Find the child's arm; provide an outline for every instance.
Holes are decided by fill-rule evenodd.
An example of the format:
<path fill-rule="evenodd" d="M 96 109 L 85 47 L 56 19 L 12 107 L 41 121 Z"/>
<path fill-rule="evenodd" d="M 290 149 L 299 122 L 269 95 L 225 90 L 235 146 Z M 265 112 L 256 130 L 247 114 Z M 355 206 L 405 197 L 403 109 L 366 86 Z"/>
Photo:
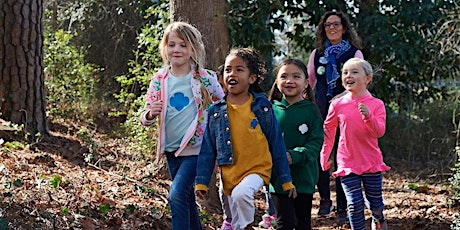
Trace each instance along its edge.
<path fill-rule="evenodd" d="M 269 101 L 267 99 L 267 107 L 268 111 L 265 115 L 269 117 L 264 133 L 266 138 L 269 145 L 269 150 L 271 154 L 272 158 L 273 168 L 273 172 L 277 175 L 279 182 L 282 184 L 284 192 L 294 187 L 290 173 L 289 163 L 288 163 L 285 145 L 281 130 L 277 121 L 275 117 L 274 112 Z M 293 187 L 286 187 L 288 183 Z"/>
<path fill-rule="evenodd" d="M 213 132 L 211 128 L 213 122 L 209 120 L 209 119 L 213 119 L 212 118 L 211 114 L 213 114 L 212 109 L 210 109 L 208 115 L 208 122 L 204 135 L 202 144 L 200 152 L 198 156 L 196 174 L 195 185 L 196 183 L 195 189 L 197 197 L 203 198 L 207 192 L 209 183 L 215 167 L 216 157 L 216 144 Z"/>
<path fill-rule="evenodd" d="M 288 150 L 292 159 L 292 164 L 294 165 L 303 162 L 308 162 L 317 161 L 323 144 L 324 138 L 323 122 L 320 116 L 318 111 L 315 106 L 311 107 L 315 109 L 310 109 L 306 115 L 308 122 L 307 127 L 308 125 L 308 130 L 306 135 L 306 139 L 303 146 L 298 146 L 292 149 Z"/>
<path fill-rule="evenodd" d="M 145 108 L 141 115 L 140 116 L 140 120 L 141 124 L 145 126 L 149 126 L 153 124 L 156 120 L 155 118 L 160 114 L 162 109 L 162 105 L 160 89 L 160 82 L 159 77 L 160 73 L 158 73 L 153 76 L 149 85 L 149 89 L 148 89 L 145 101 Z"/>
<path fill-rule="evenodd" d="M 334 107 L 334 103 L 332 103 L 329 108 L 327 117 L 326 118 L 323 125 L 324 129 L 324 141 L 321 152 L 320 153 L 320 160 L 321 166 L 323 171 L 327 170 L 331 167 L 330 166 L 329 160 L 330 154 L 334 145 L 336 132 L 338 125 L 338 121 Z"/>
<path fill-rule="evenodd" d="M 375 106 L 371 107 L 369 107 L 374 109 L 371 111 L 367 105 L 360 103 L 358 106 L 363 119 L 364 123 L 366 126 L 368 131 L 373 137 L 378 138 L 382 137 L 383 136 L 385 132 L 386 120 L 386 112 L 385 107 L 382 101 L 377 99 L 377 100 L 373 101 L 375 102 Z"/>

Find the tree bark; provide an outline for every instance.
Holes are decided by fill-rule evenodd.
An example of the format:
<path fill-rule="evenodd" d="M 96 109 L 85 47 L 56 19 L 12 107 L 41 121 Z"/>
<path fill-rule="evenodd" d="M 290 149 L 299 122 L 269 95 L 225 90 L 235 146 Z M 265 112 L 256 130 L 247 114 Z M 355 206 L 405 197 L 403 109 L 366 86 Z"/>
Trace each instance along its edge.
<path fill-rule="evenodd" d="M 48 134 L 48 130 L 45 111 L 46 107 L 44 84 L 43 59 L 43 27 L 42 23 L 43 9 L 43 0 L 3 0 L 0 4 L 0 117 L 16 124 L 24 124 L 24 129 L 30 134 L 34 135 L 38 133 Z"/>
<path fill-rule="evenodd" d="M 230 45 L 229 38 L 229 31 L 226 24 L 226 15 L 228 8 L 228 4 L 226 0 L 198 0 L 194 1 L 184 0 L 170 0 L 170 18 L 172 22 L 177 21 L 185 21 L 195 26 L 202 34 L 206 52 L 206 64 L 205 68 L 211 69 L 217 71 L 218 66 L 224 63 L 225 58 L 229 50 Z M 216 184 L 216 178 L 213 174 L 209 187 L 209 196 L 208 201 L 204 204 L 208 210 L 215 210 L 221 208 L 220 201 Z"/>
<path fill-rule="evenodd" d="M 219 65 L 223 64 L 230 47 L 229 36 L 229 31 L 226 24 L 226 16 L 228 9 L 228 4 L 226 0 L 198 0 L 194 1 L 184 0 L 172 0 L 170 3 L 170 13 L 171 21 L 184 21 L 193 25 L 202 33 L 206 51 L 206 68 L 216 70 Z"/>

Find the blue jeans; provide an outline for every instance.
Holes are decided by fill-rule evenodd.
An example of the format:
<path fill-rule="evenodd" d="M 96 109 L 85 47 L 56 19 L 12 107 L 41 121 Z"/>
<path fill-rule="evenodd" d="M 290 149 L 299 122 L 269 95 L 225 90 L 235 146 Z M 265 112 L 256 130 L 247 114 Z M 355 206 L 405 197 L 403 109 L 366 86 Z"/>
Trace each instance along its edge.
<path fill-rule="evenodd" d="M 351 228 L 354 230 L 365 230 L 366 226 L 364 210 L 365 206 L 365 201 L 363 195 L 363 187 L 369 207 L 372 213 L 372 218 L 380 220 L 380 222 L 384 222 L 383 212 L 384 206 L 382 194 L 382 173 L 367 173 L 360 175 L 352 174 L 342 177 L 341 181 L 346 197 L 349 217 Z"/>
<path fill-rule="evenodd" d="M 198 156 L 183 156 L 175 157 L 173 153 L 168 153 L 166 154 L 169 172 L 172 179 L 172 183 L 169 192 L 169 197 L 168 199 L 171 210 L 172 220 L 172 230 L 201 230 L 201 225 L 197 207 L 195 200 L 194 183 L 196 174 L 197 160 Z"/>

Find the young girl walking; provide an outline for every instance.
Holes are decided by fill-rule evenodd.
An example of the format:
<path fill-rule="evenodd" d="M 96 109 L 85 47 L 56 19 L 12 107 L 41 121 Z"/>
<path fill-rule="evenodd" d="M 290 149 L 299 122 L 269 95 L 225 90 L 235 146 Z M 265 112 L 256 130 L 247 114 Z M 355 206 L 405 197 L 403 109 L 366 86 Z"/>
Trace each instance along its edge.
<path fill-rule="evenodd" d="M 311 213 L 313 197 L 319 172 L 318 159 L 323 142 L 324 137 L 323 128 L 323 122 L 319 110 L 315 104 L 308 78 L 307 67 L 301 60 L 295 59 L 286 59 L 279 64 L 275 71 L 276 77 L 275 83 L 270 94 L 270 98 L 273 102 L 273 109 L 282 131 L 287 152 L 286 153 L 290 167 L 291 174 L 297 193 L 297 198 L 289 197 L 283 190 L 275 175 L 272 176 L 272 184 L 275 191 L 271 194 L 274 205 L 277 212 L 277 229 L 290 230 L 294 229 L 299 230 L 307 230 L 311 229 Z"/>
<path fill-rule="evenodd" d="M 350 58 L 344 65 L 342 71 L 342 83 L 347 92 L 344 96 L 332 101 L 324 125 L 325 138 L 320 157 L 322 169 L 327 171 L 330 167 L 329 157 L 334 144 L 336 128 L 340 127 L 340 134 L 337 155 L 337 170 L 331 174 L 335 177 L 340 177 L 347 201 L 349 220 L 353 230 L 366 230 L 366 225 L 364 212 L 365 202 L 363 196 L 363 187 L 372 215 L 371 229 L 387 229 L 387 223 L 383 215 L 384 204 L 382 194 L 382 173 L 391 169 L 384 163 L 382 153 L 378 145 L 378 138 L 382 137 L 385 131 L 386 113 L 384 103 L 379 99 L 373 97 L 368 90 L 373 76 L 372 66 L 367 61 L 357 58 Z"/>
<path fill-rule="evenodd" d="M 227 90 L 226 98 L 211 106 L 209 111 L 208 124 L 206 129 L 202 147 L 199 155 L 196 182 L 196 193 L 198 197 L 203 198 L 207 191 L 210 180 L 216 161 L 221 170 L 221 174 L 225 195 L 227 195 L 232 215 L 232 226 L 234 230 L 251 229 L 255 214 L 254 195 L 265 185 L 269 185 L 271 174 L 273 169 L 280 183 L 285 191 L 289 191 L 288 196 L 296 198 L 296 191 L 292 182 L 284 145 L 281 132 L 273 112 L 270 101 L 263 95 L 260 85 L 266 72 L 265 63 L 257 51 L 249 48 L 239 48 L 231 50 L 225 61 L 224 72 L 224 84 Z"/>
<path fill-rule="evenodd" d="M 170 187 L 168 200 L 171 210 L 173 230 L 194 229 L 202 229 L 195 200 L 194 187 L 194 181 L 196 173 L 197 161 L 207 121 L 207 110 L 212 102 L 223 98 L 224 94 L 217 80 L 215 72 L 203 69 L 205 58 L 205 52 L 201 34 L 196 28 L 186 22 L 175 22 L 167 26 L 159 48 L 165 67 L 161 69 L 152 77 L 146 98 L 146 107 L 140 118 L 141 124 L 147 126 L 159 122 L 159 135 L 156 161 L 160 161 L 162 154 L 166 156 L 169 172 L 173 182 Z"/>

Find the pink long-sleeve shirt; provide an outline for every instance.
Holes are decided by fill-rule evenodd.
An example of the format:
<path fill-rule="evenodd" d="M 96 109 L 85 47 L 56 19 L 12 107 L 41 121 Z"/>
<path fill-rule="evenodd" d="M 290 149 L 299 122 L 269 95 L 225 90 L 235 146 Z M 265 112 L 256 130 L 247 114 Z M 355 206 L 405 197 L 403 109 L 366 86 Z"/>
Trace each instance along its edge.
<path fill-rule="evenodd" d="M 384 163 L 382 153 L 378 145 L 378 139 L 384 135 L 386 123 L 386 111 L 383 103 L 380 99 L 374 98 L 370 93 L 354 99 L 349 92 L 342 97 L 332 101 L 328 111 L 328 114 L 324 123 L 324 141 L 320 156 L 321 167 L 325 170 L 334 144 L 337 126 L 341 127 L 337 153 L 337 170 L 331 174 L 335 177 L 340 176 L 345 176 L 351 173 L 357 174 L 381 172 L 390 170 L 390 168 Z M 368 107 L 370 113 L 367 117 L 360 114 L 358 107 L 358 103 L 362 103 Z"/>

